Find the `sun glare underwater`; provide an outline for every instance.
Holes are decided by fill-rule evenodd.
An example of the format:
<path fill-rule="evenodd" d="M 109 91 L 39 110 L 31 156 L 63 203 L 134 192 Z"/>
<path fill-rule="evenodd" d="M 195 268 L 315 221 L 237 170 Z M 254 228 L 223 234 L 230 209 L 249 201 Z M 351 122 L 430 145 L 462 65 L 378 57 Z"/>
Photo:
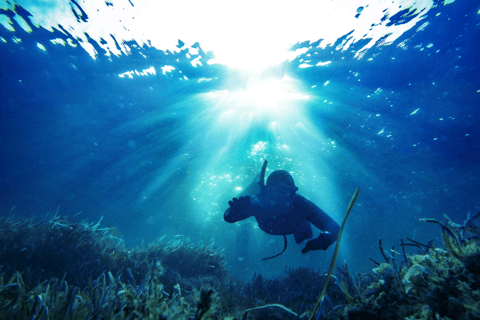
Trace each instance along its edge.
<path fill-rule="evenodd" d="M 351 272 L 369 271 L 374 266 L 370 258 L 379 260 L 378 238 L 391 245 L 406 237 L 425 243 L 434 238 L 440 241 L 436 227 L 417 221 L 421 218 L 443 219 L 443 213 L 458 221 L 479 210 L 480 134 L 478 127 L 480 87 L 479 58 L 480 6 L 472 1 L 403 0 L 383 1 L 134 1 L 0 1 L 0 13 L 2 161 L 1 210 L 14 216 L 69 216 L 72 221 L 98 221 L 131 248 L 158 240 L 214 243 L 226 256 L 229 272 L 238 279 L 249 280 L 258 275 L 273 277 L 285 274 L 286 267 L 327 270 L 335 247 L 301 254 L 304 243 L 296 244 L 290 234 L 286 253 L 272 260 L 261 260 L 281 251 L 283 238 L 262 232 L 253 218 L 229 225 L 222 216 L 232 198 L 249 192 L 248 186 L 258 179 L 264 160 L 268 160 L 266 177 L 277 168 L 290 171 L 301 194 L 319 206 L 339 224 L 356 187 L 361 190 L 342 239 L 338 261 L 347 262 Z"/>

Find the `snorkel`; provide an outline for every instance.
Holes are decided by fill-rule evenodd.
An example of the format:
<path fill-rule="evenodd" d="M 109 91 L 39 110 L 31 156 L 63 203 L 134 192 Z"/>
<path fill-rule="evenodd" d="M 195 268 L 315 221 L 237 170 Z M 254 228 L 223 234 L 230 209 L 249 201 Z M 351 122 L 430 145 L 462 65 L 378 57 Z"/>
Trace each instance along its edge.
<path fill-rule="evenodd" d="M 261 170 L 260 179 L 258 183 L 259 187 L 260 185 L 261 193 L 264 194 L 265 194 L 266 190 L 265 179 L 266 166 L 267 168 L 268 161 L 265 159 Z"/>

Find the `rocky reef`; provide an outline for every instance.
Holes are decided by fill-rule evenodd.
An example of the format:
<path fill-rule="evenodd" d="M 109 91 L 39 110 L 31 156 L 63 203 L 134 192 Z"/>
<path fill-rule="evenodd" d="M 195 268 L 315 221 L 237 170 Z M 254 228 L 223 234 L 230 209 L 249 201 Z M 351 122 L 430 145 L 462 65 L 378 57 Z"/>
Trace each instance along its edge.
<path fill-rule="evenodd" d="M 72 223 L 65 217 L 56 216 L 50 219 L 19 218 L 12 215 L 0 217 L 0 319 L 277 319 L 480 319 L 480 231 L 474 222 L 480 215 L 479 212 L 460 225 L 445 217 L 445 223 L 430 218 L 421 220 L 441 226 L 442 243 L 435 247 L 432 241 L 426 244 L 409 239 L 401 242 L 401 253 L 384 249 L 380 240 L 379 247 L 386 262 L 373 262 L 377 265 L 370 273 L 351 274 L 345 263 L 330 280 L 326 293 L 316 314 L 311 314 L 327 278 L 326 273 L 306 268 L 286 268 L 284 276 L 269 280 L 256 273 L 250 282 L 240 282 L 229 275 L 224 253 L 209 243 L 193 243 L 183 240 L 166 243 L 158 241 L 143 247 L 129 249 L 107 229 L 101 228 L 99 223 Z"/>
<path fill-rule="evenodd" d="M 346 272 L 342 272 L 342 285 L 348 297 L 348 302 L 345 306 L 339 305 L 324 318 L 331 319 L 480 319 L 480 244 L 479 240 L 480 230 L 473 222 L 480 216 L 480 212 L 470 218 L 462 225 L 454 223 L 445 215 L 445 223 L 432 219 L 421 219 L 421 221 L 439 224 L 442 229 L 443 247 L 434 247 L 431 240 L 427 245 L 410 239 L 408 244 L 401 239 L 402 255 L 395 257 L 395 251 L 393 247 L 390 254 L 384 250 L 380 240 L 379 247 L 386 262 L 380 263 L 374 261 L 378 266 L 372 270 L 374 275 L 353 277 Z M 418 250 L 417 254 L 406 255 L 405 247 L 414 247 Z M 401 260 L 397 262 L 399 256 Z"/>

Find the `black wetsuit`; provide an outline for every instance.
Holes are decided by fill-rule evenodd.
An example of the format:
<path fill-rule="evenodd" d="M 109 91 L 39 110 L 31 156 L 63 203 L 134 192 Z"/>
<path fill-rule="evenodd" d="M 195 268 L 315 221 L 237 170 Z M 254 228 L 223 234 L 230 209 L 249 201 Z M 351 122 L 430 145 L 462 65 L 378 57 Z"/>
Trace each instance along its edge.
<path fill-rule="evenodd" d="M 242 197 L 236 202 L 232 203 L 230 208 L 225 211 L 224 216 L 225 221 L 231 223 L 243 220 L 252 216 L 256 218 L 260 229 L 271 235 L 288 235 L 293 234 L 297 244 L 313 236 L 311 224 L 315 225 L 319 230 L 325 231 L 315 240 L 314 248 L 305 249 L 304 253 L 310 250 L 316 250 L 320 249 L 325 250 L 337 240 L 340 227 L 332 218 L 312 202 L 300 195 L 295 194 L 288 200 L 282 201 L 281 206 L 267 196 L 260 193 L 252 197 Z"/>

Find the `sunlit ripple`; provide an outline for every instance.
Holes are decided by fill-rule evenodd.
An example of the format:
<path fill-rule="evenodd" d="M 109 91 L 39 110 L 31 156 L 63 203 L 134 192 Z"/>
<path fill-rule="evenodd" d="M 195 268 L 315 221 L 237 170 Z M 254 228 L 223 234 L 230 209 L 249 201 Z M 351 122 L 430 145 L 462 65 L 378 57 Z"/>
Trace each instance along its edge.
<path fill-rule="evenodd" d="M 373 46 L 389 45 L 407 31 L 419 24 L 434 5 L 433 0 L 395 0 L 386 2 L 381 0 L 346 0 L 340 5 L 334 1 L 305 0 L 295 4 L 285 1 L 266 0 L 261 2 L 250 0 L 238 2 L 208 0 L 200 2 L 190 1 L 187 6 L 184 2 L 142 1 L 133 4 L 129 1 L 117 1 L 108 5 L 102 1 L 84 1 L 81 5 L 63 1 L 21 1 L 22 5 L 31 15 L 29 23 L 50 30 L 58 29 L 62 26 L 68 30 L 72 39 L 79 39 L 79 45 L 94 58 L 100 54 L 89 39 L 95 40 L 106 56 L 130 54 L 132 49 L 127 42 L 133 40 L 141 46 L 152 46 L 163 51 L 179 52 L 178 39 L 188 48 L 199 42 L 205 51 L 215 51 L 215 58 L 208 60 L 209 64 L 219 63 L 239 69 L 258 70 L 297 57 L 302 51 L 290 51 L 291 46 L 301 42 L 312 43 L 322 40 L 319 46 L 325 48 L 334 44 L 343 36 L 350 34 L 337 48 L 347 51 L 353 44 L 366 40 L 367 44 L 355 54 L 360 58 Z M 403 23 L 388 20 L 406 9 L 413 18 Z M 13 29 L 11 19 L 0 14 L 0 23 L 9 30 Z M 0 0 L 0 8 L 14 10 L 15 4 L 4 0 Z M 16 14 L 15 19 L 26 32 L 32 28 Z"/>

